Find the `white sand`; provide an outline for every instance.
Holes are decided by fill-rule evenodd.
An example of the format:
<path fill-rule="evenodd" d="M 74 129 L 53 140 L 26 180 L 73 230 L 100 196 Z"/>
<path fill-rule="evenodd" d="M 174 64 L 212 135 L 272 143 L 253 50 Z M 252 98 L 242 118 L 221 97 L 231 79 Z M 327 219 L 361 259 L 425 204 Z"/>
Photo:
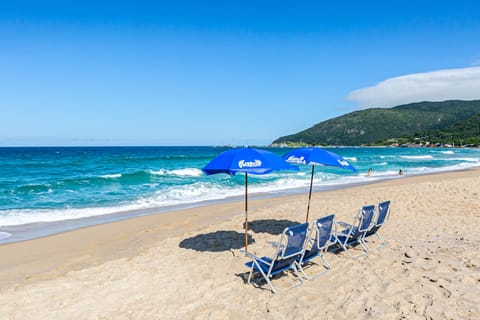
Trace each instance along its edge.
<path fill-rule="evenodd" d="M 237 250 L 243 246 L 243 215 L 241 202 L 190 210 L 164 215 L 130 220 L 71 232 L 43 239 L 1 246 L 0 283 L 0 319 L 290 319 L 480 319 L 480 170 L 475 170 L 418 177 L 404 177 L 387 182 L 341 190 L 314 194 L 311 207 L 311 219 L 335 212 L 337 220 L 352 222 L 354 214 L 362 205 L 375 204 L 389 198 L 392 202 L 391 217 L 381 232 L 390 245 L 381 250 L 372 249 L 368 255 L 357 260 L 349 259 L 344 252 L 326 255 L 334 269 L 324 276 L 290 290 L 297 278 L 291 273 L 272 279 L 279 293 L 273 295 L 266 284 L 258 287 L 244 283 L 248 270 L 243 264 L 249 260 Z M 248 249 L 260 255 L 270 255 L 273 249 L 265 241 L 279 239 L 279 230 L 291 223 L 302 222 L 306 209 L 306 195 L 252 201 L 250 205 L 251 235 L 255 241 Z M 310 275 L 324 270 L 318 264 L 305 269 Z"/>

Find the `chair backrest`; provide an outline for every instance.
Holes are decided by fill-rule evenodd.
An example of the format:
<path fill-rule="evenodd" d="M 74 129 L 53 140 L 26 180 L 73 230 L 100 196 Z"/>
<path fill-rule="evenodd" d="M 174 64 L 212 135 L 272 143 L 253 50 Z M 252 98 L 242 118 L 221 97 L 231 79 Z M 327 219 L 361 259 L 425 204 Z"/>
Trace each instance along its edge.
<path fill-rule="evenodd" d="M 389 212 L 390 205 L 390 201 L 389 200 L 378 204 L 378 215 L 377 220 L 375 224 L 375 226 L 379 227 L 380 226 L 385 222 L 388 216 Z"/>
<path fill-rule="evenodd" d="M 370 227 L 370 225 L 372 221 L 375 210 L 375 206 L 373 205 L 369 205 L 367 206 L 363 206 L 361 210 L 360 217 L 360 221 L 358 227 L 358 233 L 363 233 L 368 231 Z"/>
<path fill-rule="evenodd" d="M 285 241 L 281 252 L 278 258 L 286 258 L 293 257 L 299 254 L 302 254 L 304 250 L 304 247 L 308 231 L 308 223 L 303 223 L 286 228 L 283 232 L 282 237 L 282 242 Z"/>
<path fill-rule="evenodd" d="M 312 248 L 312 251 L 322 250 L 326 246 L 328 242 L 331 238 L 332 230 L 334 222 L 334 214 L 317 219 L 315 222 L 316 235 L 315 244 Z"/>

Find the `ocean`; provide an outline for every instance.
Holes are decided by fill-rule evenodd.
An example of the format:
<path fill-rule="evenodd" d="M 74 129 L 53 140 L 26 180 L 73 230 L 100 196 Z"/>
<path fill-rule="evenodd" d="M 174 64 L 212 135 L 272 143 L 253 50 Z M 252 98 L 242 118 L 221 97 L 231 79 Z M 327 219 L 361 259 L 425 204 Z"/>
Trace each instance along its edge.
<path fill-rule="evenodd" d="M 201 170 L 212 158 L 228 148 L 224 147 L 25 147 L 21 148 L 0 148 L 0 243 L 14 242 L 87 226 L 137 216 L 239 199 L 244 195 L 244 175 L 229 176 L 225 174 L 205 175 Z M 400 169 L 407 176 L 465 169 L 480 166 L 480 149 L 458 148 L 395 148 L 339 147 L 327 149 L 347 158 L 358 170 L 357 172 L 330 167 L 316 167 L 314 181 L 314 191 L 346 187 L 356 184 L 369 183 L 381 180 L 402 178 L 397 174 Z M 311 166 L 300 166 L 300 172 L 275 172 L 268 175 L 249 175 L 249 198 L 265 197 L 308 192 Z M 281 156 L 292 149 L 286 148 L 264 148 Z M 368 177 L 367 171 L 371 168 L 373 173 Z"/>

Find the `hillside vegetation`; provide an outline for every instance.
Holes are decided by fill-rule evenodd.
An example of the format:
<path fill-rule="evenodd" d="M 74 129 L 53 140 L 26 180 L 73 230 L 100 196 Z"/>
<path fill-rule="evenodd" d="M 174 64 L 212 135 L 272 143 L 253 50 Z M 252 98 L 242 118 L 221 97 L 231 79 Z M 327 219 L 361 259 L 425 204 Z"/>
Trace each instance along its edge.
<path fill-rule="evenodd" d="M 375 108 L 352 112 L 317 124 L 310 128 L 297 133 L 276 139 L 272 144 L 339 145 L 369 145 L 384 144 L 389 141 L 401 138 L 405 141 L 427 136 L 434 142 L 438 138 L 448 136 L 478 144 L 478 125 L 480 110 L 480 100 L 468 101 L 453 100 L 440 102 L 421 102 L 402 105 L 391 108 Z"/>
<path fill-rule="evenodd" d="M 480 114 L 475 115 L 463 121 L 454 124 L 441 130 L 429 131 L 418 133 L 412 136 L 408 136 L 402 137 L 409 142 L 421 143 L 442 144 L 446 144 L 446 143 L 458 146 L 467 145 L 473 145 L 477 146 L 480 145 Z"/>

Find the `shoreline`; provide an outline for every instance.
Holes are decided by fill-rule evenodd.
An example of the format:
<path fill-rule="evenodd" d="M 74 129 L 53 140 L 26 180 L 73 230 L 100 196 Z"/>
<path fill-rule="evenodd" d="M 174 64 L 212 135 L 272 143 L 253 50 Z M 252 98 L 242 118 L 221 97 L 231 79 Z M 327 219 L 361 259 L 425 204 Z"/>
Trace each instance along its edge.
<path fill-rule="evenodd" d="M 477 231 L 480 221 L 480 169 L 408 177 L 337 190 L 313 193 L 309 221 L 334 212 L 336 221 L 351 222 L 361 206 L 391 200 L 391 216 L 381 233 L 389 245 L 381 250 L 376 249 L 378 242 L 374 237 L 367 239 L 371 249 L 367 256 L 353 261 L 343 252 L 325 254 L 333 268 L 329 273 L 313 281 L 306 281 L 299 287 L 290 289 L 299 279 L 289 272 L 272 280 L 279 293 L 273 295 L 265 284 L 255 285 L 247 284 L 248 270 L 244 264 L 249 260 L 240 251 L 243 247 L 243 203 L 234 202 L 147 216 L 80 229 L 37 239 L 0 245 L 0 313 L 8 319 L 30 319 L 32 315 L 44 319 L 100 318 L 157 319 L 223 319 L 228 317 L 237 319 L 266 318 L 282 319 L 323 317 L 339 319 L 429 318 L 440 319 L 475 319 L 480 317 L 480 297 L 477 293 L 480 281 L 480 237 Z M 272 249 L 268 241 L 275 241 L 286 226 L 303 222 L 305 218 L 307 194 L 254 200 L 249 202 L 249 251 L 258 255 L 271 255 Z M 325 269 L 318 260 L 304 268 L 308 275 L 315 275 Z"/>
<path fill-rule="evenodd" d="M 208 200 L 183 204 L 116 212 L 107 214 L 97 215 L 80 218 L 47 222 L 39 222 L 17 225 L 0 226 L 0 235 L 8 234 L 8 236 L 0 237 L 0 246 L 7 244 L 47 237 L 53 235 L 95 226 L 127 220 L 134 218 L 152 215 L 172 213 L 185 210 L 206 207 L 243 201 L 244 197 L 239 195 L 224 198 Z M 476 167 L 444 171 L 411 174 L 400 177 L 396 175 L 386 176 L 371 176 L 369 181 L 347 182 L 342 182 L 337 184 L 317 185 L 313 185 L 313 192 L 323 192 L 339 190 L 360 186 L 381 183 L 386 181 L 420 176 L 424 176 L 454 172 L 480 169 Z M 305 193 L 306 189 L 302 187 L 287 189 L 268 192 L 249 193 L 249 200 L 258 200 L 290 196 L 301 195 Z"/>
<path fill-rule="evenodd" d="M 172 213 L 184 210 L 199 208 L 244 201 L 244 195 L 230 196 L 223 198 L 168 206 L 117 212 L 74 219 L 54 221 L 50 222 L 39 222 L 17 225 L 0 226 L 0 232 L 5 232 L 11 235 L 5 238 L 0 238 L 0 245 L 22 241 L 26 241 L 46 237 L 53 235 L 76 230 L 93 226 L 117 222 L 139 217 L 160 214 Z M 249 201 L 300 195 L 306 193 L 306 188 L 296 188 L 267 192 L 248 193 Z M 396 176 L 390 177 L 382 177 L 377 180 L 365 181 L 349 183 L 341 183 L 329 185 L 317 186 L 314 185 L 312 191 L 319 192 L 331 191 L 365 185 L 379 183 L 389 180 L 401 178 Z M 423 173 L 410 176 L 424 175 Z M 436 173 L 426 173 L 426 175 Z"/>

